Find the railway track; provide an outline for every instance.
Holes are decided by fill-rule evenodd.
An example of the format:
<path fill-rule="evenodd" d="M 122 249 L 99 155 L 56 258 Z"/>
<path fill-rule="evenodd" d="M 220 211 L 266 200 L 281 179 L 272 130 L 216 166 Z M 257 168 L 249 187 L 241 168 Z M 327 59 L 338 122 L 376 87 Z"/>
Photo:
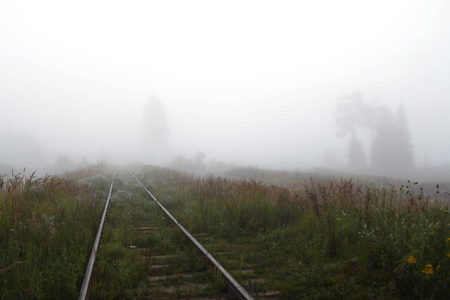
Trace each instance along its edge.
<path fill-rule="evenodd" d="M 110 298 L 118 296 L 122 299 L 248 299 L 274 298 L 280 295 L 276 292 L 265 291 L 265 278 L 259 278 L 253 274 L 252 267 L 243 265 L 240 259 L 242 251 L 246 251 L 245 245 L 230 245 L 214 243 L 214 237 L 206 233 L 191 234 L 173 216 L 169 211 L 134 174 L 119 173 L 114 175 L 100 225 L 87 269 L 79 299 L 87 299 L 90 294 L 94 298 Z M 110 292 L 106 293 L 103 291 L 108 284 Z M 100 236 L 104 236 L 99 249 Z M 104 223 L 106 226 L 102 235 Z M 117 294 L 111 294 L 113 290 Z"/>

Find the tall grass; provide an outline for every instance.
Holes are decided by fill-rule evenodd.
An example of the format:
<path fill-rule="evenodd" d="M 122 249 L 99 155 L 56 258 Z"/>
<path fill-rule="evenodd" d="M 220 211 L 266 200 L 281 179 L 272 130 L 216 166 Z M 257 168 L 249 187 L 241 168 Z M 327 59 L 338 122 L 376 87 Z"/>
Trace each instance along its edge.
<path fill-rule="evenodd" d="M 191 233 L 209 233 L 222 244 L 245 243 L 246 252 L 240 255 L 240 265 L 251 266 L 256 273 L 264 275 L 268 288 L 282 292 L 282 298 L 359 299 L 450 299 L 450 236 L 449 203 L 443 190 L 445 183 L 429 187 L 410 182 L 387 185 L 365 183 L 352 179 L 332 179 L 297 177 L 298 181 L 283 185 L 264 182 L 253 179 L 241 180 L 210 176 L 197 178 L 191 175 L 160 168 L 147 167 L 140 170 L 139 178 Z M 76 171 L 63 177 L 27 177 L 20 174 L 0 175 L 0 299 L 68 299 L 77 297 L 109 185 L 103 171 L 93 168 Z M 107 297 L 121 294 L 118 282 L 131 286 L 146 273 L 146 266 L 117 250 L 129 246 L 131 235 L 125 230 L 121 236 L 115 232 L 113 244 L 104 247 L 105 264 L 99 263 L 97 272 L 102 272 L 109 268 L 117 273 L 116 280 L 109 282 L 109 287 L 98 285 L 94 290 L 95 295 Z M 133 185 L 124 177 L 117 181 L 116 188 L 127 187 L 128 192 L 116 193 L 123 201 L 112 201 L 113 209 L 108 221 L 111 227 L 134 226 L 137 219 L 145 219 L 151 207 L 146 208 L 148 196 L 137 184 Z M 140 207 L 131 215 L 125 214 L 125 204 Z M 281 182 L 288 177 L 284 172 L 278 180 L 273 172 L 274 182 Z M 153 239 L 132 241 L 152 245 Z M 111 238 L 112 231 L 106 230 L 105 239 Z M 159 247 L 171 247 L 169 243 Z"/>
<path fill-rule="evenodd" d="M 104 199 L 92 191 L 88 185 L 79 184 L 64 177 L 55 177 L 47 176 L 40 178 L 35 178 L 34 173 L 28 177 L 22 174 L 0 175 L 0 299 L 72 299 L 77 297 L 84 275 L 86 265 L 96 231 Z"/>
<path fill-rule="evenodd" d="M 247 238 L 254 246 L 245 259 L 261 264 L 261 272 L 265 272 L 273 287 L 281 290 L 286 298 L 420 298 L 450 298 L 450 229 L 448 200 L 439 197 L 438 193 L 426 195 L 417 183 L 407 182 L 404 186 L 363 184 L 352 179 L 310 179 L 299 182 L 292 188 L 251 180 L 233 180 L 211 176 L 196 178 L 174 172 L 167 176 L 168 188 L 156 188 L 157 197 L 167 200 L 174 207 L 176 218 L 193 232 L 208 232 L 214 236 L 232 241 L 237 238 Z"/>

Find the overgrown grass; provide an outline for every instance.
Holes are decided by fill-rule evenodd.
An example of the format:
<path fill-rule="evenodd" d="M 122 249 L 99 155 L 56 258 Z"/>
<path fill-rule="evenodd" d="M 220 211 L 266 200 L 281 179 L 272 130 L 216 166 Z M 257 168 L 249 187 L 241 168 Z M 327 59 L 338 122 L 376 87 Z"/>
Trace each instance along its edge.
<path fill-rule="evenodd" d="M 20 174 L 0 175 L 0 299 L 75 299 L 78 295 L 97 228 L 104 201 L 103 197 L 93 192 L 88 185 L 78 183 L 66 176 L 62 177 L 54 177 L 48 176 L 41 178 L 29 177 Z"/>
<path fill-rule="evenodd" d="M 243 260 L 260 264 L 260 272 L 270 279 L 268 283 L 271 288 L 282 291 L 284 298 L 311 298 L 332 299 L 337 298 L 408 299 L 413 298 L 439 299 L 450 298 L 450 239 L 449 202 L 443 198 L 437 198 L 438 193 L 427 196 L 417 184 L 408 183 L 403 186 L 388 185 L 375 187 L 354 182 L 350 179 L 331 180 L 311 179 L 295 185 L 295 189 L 249 180 L 231 180 L 209 176 L 201 178 L 194 178 L 178 173 L 173 173 L 169 176 L 170 188 L 155 189 L 159 199 L 169 199 L 178 220 L 193 232 L 207 232 L 230 243 L 241 239 L 252 245 Z"/>
<path fill-rule="evenodd" d="M 241 270 L 248 268 L 267 279 L 263 286 L 253 286 L 251 291 L 264 289 L 280 291 L 284 299 L 450 299 L 450 236 L 449 203 L 443 190 L 445 184 L 424 186 L 414 183 L 381 184 L 379 180 L 364 184 L 352 179 L 324 179 L 319 177 L 312 179 L 297 174 L 295 183 L 285 172 L 277 179 L 275 173 L 271 174 L 274 184 L 253 179 L 232 179 L 210 176 L 200 178 L 166 169 L 146 167 L 139 171 L 138 177 L 191 233 L 205 233 L 212 236 L 216 248 L 228 249 L 234 245 L 243 249 L 232 263 L 240 280 L 245 280 L 245 274 Z M 0 176 L 0 299 L 72 299 L 77 298 L 110 182 L 95 169 L 79 171 L 63 178 L 48 177 L 38 178 L 20 175 Z M 178 237 L 162 232 L 159 237 L 134 234 L 138 222 L 158 218 L 155 208 L 142 188 L 124 176 L 116 181 L 114 194 L 118 198 L 112 200 L 97 265 L 95 270 L 99 283 L 93 286 L 93 296 L 99 298 L 135 297 L 145 292 L 145 279 L 148 272 L 148 262 L 139 260 L 139 253 L 130 251 L 130 244 L 139 248 L 151 247 L 155 253 L 176 250 Z M 289 177 L 289 184 L 282 184 L 283 179 Z"/>
<path fill-rule="evenodd" d="M 203 282 L 211 281 L 207 288 L 196 291 L 191 291 L 185 295 L 186 291 L 173 291 L 174 297 L 186 298 L 214 293 L 225 285 L 220 280 L 210 281 L 215 277 L 206 272 L 206 260 L 198 254 L 196 248 L 190 247 L 187 239 L 178 228 L 169 225 L 162 212 L 139 184 L 130 175 L 119 177 L 117 190 L 113 194 L 103 235 L 102 244 L 98 253 L 91 293 L 91 297 L 95 299 L 132 299 L 168 297 L 167 295 L 160 296 L 153 283 L 148 280 L 149 276 L 167 275 L 194 272 L 203 272 L 203 276 L 186 279 L 180 278 L 171 282 L 171 286 L 183 285 L 183 281 L 199 280 Z M 165 186 L 166 177 L 162 176 L 152 177 L 159 172 L 155 171 L 150 178 L 147 174 L 141 179 L 149 185 L 155 187 L 155 183 L 149 181 L 158 178 L 156 184 Z M 151 258 L 155 256 L 168 257 L 164 259 L 164 264 L 170 265 L 170 274 L 166 268 L 151 268 L 158 264 Z M 171 197 L 167 195 L 168 207 L 174 208 L 177 204 L 171 202 Z M 150 233 L 146 233 L 138 228 L 148 228 L 152 228 Z"/>
<path fill-rule="evenodd" d="M 153 205 L 147 206 L 141 197 L 130 194 L 122 190 L 118 190 L 111 199 L 110 208 L 108 211 L 107 219 L 102 238 L 102 242 L 97 257 L 97 263 L 94 272 L 94 278 L 91 291 L 91 296 L 95 299 L 116 299 L 119 297 L 127 297 L 127 293 L 130 289 L 135 288 L 139 289 L 141 281 L 145 281 L 150 265 L 150 260 L 141 260 L 138 253 L 130 250 L 130 246 L 136 247 L 136 245 L 141 246 L 150 245 L 156 241 L 149 236 L 145 239 L 136 236 L 135 230 L 139 220 L 140 216 L 154 210 Z M 124 184 L 120 179 L 117 188 L 120 189 Z M 150 214 L 150 218 L 156 217 L 152 214 Z M 148 199 L 146 202 L 152 204 Z"/>

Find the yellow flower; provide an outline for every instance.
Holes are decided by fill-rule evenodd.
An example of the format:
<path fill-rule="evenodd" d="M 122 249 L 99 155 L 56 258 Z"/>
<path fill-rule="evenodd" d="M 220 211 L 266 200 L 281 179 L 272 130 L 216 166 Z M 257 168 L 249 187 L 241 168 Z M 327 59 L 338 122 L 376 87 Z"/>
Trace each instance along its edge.
<path fill-rule="evenodd" d="M 431 264 L 427 264 L 422 272 L 423 273 L 427 275 L 433 274 L 434 273 L 433 270 L 433 266 Z"/>
<path fill-rule="evenodd" d="M 450 253 L 449 253 L 445 255 L 449 256 L 447 257 L 450 257 Z"/>
<path fill-rule="evenodd" d="M 436 271 L 440 271 L 439 270 L 441 266 L 439 265 L 436 266 Z"/>
<path fill-rule="evenodd" d="M 408 263 L 413 264 L 417 263 L 417 260 L 416 259 L 412 254 L 407 260 Z"/>
<path fill-rule="evenodd" d="M 450 243 L 450 238 L 447 238 L 446 241 L 448 243 Z"/>

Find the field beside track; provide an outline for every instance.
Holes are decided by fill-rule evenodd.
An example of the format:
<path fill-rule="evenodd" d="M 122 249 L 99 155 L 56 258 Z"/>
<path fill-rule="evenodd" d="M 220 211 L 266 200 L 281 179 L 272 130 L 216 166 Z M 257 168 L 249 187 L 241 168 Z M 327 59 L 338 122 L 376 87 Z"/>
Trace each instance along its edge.
<path fill-rule="evenodd" d="M 217 258 L 252 295 L 262 295 L 267 292 L 280 299 L 409 299 L 413 298 L 436 299 L 450 298 L 450 240 L 449 203 L 446 197 L 446 183 L 424 185 L 413 182 L 374 181 L 363 179 L 297 176 L 294 180 L 283 172 L 271 174 L 276 184 L 251 178 L 241 179 L 210 176 L 199 177 L 167 169 L 145 166 L 134 167 L 130 169 L 156 197 L 211 253 L 222 253 Z M 95 167 L 56 177 L 37 178 L 20 175 L 1 176 L 0 211 L 0 279 L 0 299 L 72 299 L 77 298 L 113 171 L 104 167 Z M 139 247 L 152 247 L 154 252 L 171 249 L 180 255 L 171 258 L 182 272 L 204 272 L 202 263 L 189 262 L 176 247 L 176 233 L 160 234 L 161 239 L 151 236 L 131 235 L 136 218 L 152 220 L 159 216 L 149 196 L 129 181 L 119 177 L 114 189 L 92 287 L 94 298 L 123 299 L 144 295 L 153 285 L 149 273 L 152 263 L 149 254 L 147 264 L 137 261 Z M 206 283 L 198 295 L 220 292 L 221 280 L 217 278 Z"/>

